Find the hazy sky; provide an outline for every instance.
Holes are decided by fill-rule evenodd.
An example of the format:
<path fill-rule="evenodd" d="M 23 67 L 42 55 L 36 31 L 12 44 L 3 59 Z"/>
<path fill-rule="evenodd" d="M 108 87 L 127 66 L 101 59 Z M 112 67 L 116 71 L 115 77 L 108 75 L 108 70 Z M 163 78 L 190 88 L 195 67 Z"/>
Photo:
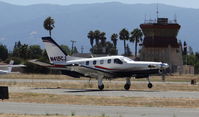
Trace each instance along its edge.
<path fill-rule="evenodd" d="M 165 4 L 177 6 L 191 8 L 199 8 L 199 0 L 0 0 L 1 1 L 2 1 L 14 4 L 23 5 L 37 4 L 41 3 L 58 4 L 63 5 L 80 4 L 91 3 L 108 2 L 118 2 L 134 4 L 137 3 L 158 3 L 156 2 L 160 3 L 164 3 Z"/>

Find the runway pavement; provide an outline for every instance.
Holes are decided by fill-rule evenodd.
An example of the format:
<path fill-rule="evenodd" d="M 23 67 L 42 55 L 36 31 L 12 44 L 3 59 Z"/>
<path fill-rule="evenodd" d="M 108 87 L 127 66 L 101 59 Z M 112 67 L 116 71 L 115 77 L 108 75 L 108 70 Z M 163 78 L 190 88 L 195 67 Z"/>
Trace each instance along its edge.
<path fill-rule="evenodd" d="M 82 115 L 100 116 L 104 115 L 112 117 L 199 117 L 199 109 L 183 108 L 170 108 L 148 107 L 138 107 L 116 106 L 104 106 L 82 105 L 72 105 L 52 104 L 48 104 L 26 103 L 4 102 L 0 102 L 0 113 L 6 113 L 11 114 L 9 113 L 20 114 L 57 114 L 70 115 L 73 113 L 76 115 Z M 46 94 L 67 95 L 82 95 L 99 96 L 130 97 L 157 97 L 164 98 L 162 97 L 171 98 L 194 98 L 199 99 L 199 92 L 177 91 L 162 91 L 140 90 L 132 90 L 128 91 L 122 90 L 106 90 L 102 91 L 89 89 L 69 89 L 49 88 L 45 88 L 23 87 L 9 87 L 9 92 L 19 92 L 26 93 L 24 92 L 42 93 Z M 57 83 L 68 82 L 89 82 L 86 80 L 45 80 L 33 79 L 35 80 L 27 79 L 0 79 L 0 82 L 53 82 Z M 110 81 L 116 83 L 125 83 L 125 81 Z M 169 82 L 165 82 L 168 83 L 179 84 L 179 82 Z M 136 82 L 137 83 L 148 83 L 143 81 Z M 188 82 L 180 82 L 180 83 L 184 84 L 188 84 Z M 166 83 L 164 82 L 154 82 L 157 83 Z M 92 82 L 97 82 L 96 80 L 92 80 Z M 109 82 L 108 80 L 104 82 Z"/>
<path fill-rule="evenodd" d="M 40 83 L 44 82 L 59 83 L 72 82 L 70 83 L 76 82 L 87 83 L 88 81 L 89 83 L 89 79 L 87 80 L 78 80 L 80 79 L 76 80 L 77 79 L 71 80 L 59 80 L 51 79 L 53 80 L 49 79 L 0 79 L 0 82 L 18 82 L 16 83 L 26 82 L 24 83 L 32 82 L 30 83 L 35 82 L 33 83 L 38 82 L 42 82 Z M 159 82 L 155 81 L 151 83 L 158 84 L 190 84 L 190 82 L 172 82 L 168 81 L 164 82 Z M 119 83 L 121 83 L 125 84 L 126 81 L 124 79 L 123 81 L 113 80 L 109 81 L 111 80 L 103 80 L 103 82 Z M 132 81 L 132 83 L 142 83 L 140 84 L 145 83 L 145 85 L 148 81 Z M 97 83 L 97 80 L 93 79 L 90 81 L 91 83 L 92 82 Z"/>
<path fill-rule="evenodd" d="M 57 114 L 70 115 L 72 114 L 86 116 L 88 115 L 93 116 L 101 116 L 103 115 L 113 117 L 198 117 L 199 115 L 199 109 L 178 108 L 165 108 L 145 107 L 134 107 L 114 106 L 101 106 L 81 105 L 72 105 L 52 104 L 44 104 L 28 103 L 24 103 L 4 102 L 0 102 L 0 113 L 6 113 L 11 114 L 9 113 L 20 114 L 46 114 L 44 115 L 51 114 Z"/>
<path fill-rule="evenodd" d="M 96 89 L 97 90 L 87 89 L 88 90 L 82 89 L 69 89 L 45 88 L 39 88 L 21 87 L 9 87 L 10 92 L 20 92 L 25 93 L 23 92 L 41 93 L 49 94 L 64 95 L 81 95 L 98 96 L 113 96 L 118 97 L 116 96 L 125 97 L 152 97 L 169 98 L 194 98 L 198 99 L 199 97 L 199 92 L 178 91 L 156 91 L 132 90 L 128 91 L 122 90 L 108 90 L 100 91 Z"/>

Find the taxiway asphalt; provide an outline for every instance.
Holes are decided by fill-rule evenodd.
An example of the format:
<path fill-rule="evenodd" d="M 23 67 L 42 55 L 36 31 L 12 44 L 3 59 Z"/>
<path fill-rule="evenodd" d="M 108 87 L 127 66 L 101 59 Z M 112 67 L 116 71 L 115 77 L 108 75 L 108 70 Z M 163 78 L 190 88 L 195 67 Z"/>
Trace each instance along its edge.
<path fill-rule="evenodd" d="M 166 108 L 146 107 L 135 107 L 115 106 L 101 106 L 81 105 L 73 105 L 53 104 L 45 104 L 29 103 L 25 103 L 5 102 L 0 102 L 0 113 L 6 113 L 11 114 L 9 113 L 18 114 L 45 114 L 43 115 L 56 114 L 69 115 L 69 116 L 73 114 L 77 115 L 86 116 L 90 115 L 91 116 L 100 116 L 105 115 L 103 116 L 118 117 L 198 117 L 199 115 L 199 109 L 181 108 Z"/>
<path fill-rule="evenodd" d="M 124 97 L 151 97 L 168 98 L 191 98 L 198 99 L 199 97 L 199 92 L 195 91 L 194 92 L 182 91 L 155 91 L 147 90 L 149 91 L 141 90 L 131 90 L 127 91 L 123 90 L 108 90 L 100 91 L 96 89 L 97 90 L 89 89 L 68 89 L 50 88 L 40 88 L 22 87 L 9 87 L 9 91 L 12 92 L 30 93 L 28 92 L 35 93 L 51 94 L 62 95 L 82 95 L 97 96 L 101 96 Z"/>
<path fill-rule="evenodd" d="M 1 77 L 0 82 L 10 82 L 23 83 L 21 82 L 28 83 L 35 83 L 39 82 L 41 83 L 45 82 L 56 83 L 65 83 L 69 82 L 73 83 L 75 82 L 88 83 L 89 81 L 89 79 L 87 80 L 74 80 L 76 79 L 72 80 L 73 79 L 69 80 L 64 80 L 48 79 L 2 79 Z M 164 82 L 159 81 L 155 81 L 151 83 L 158 84 L 190 84 L 190 82 L 172 82 L 168 81 Z M 126 81 L 125 80 L 121 81 L 115 80 L 103 80 L 103 82 L 119 83 L 125 84 Z M 132 81 L 132 85 L 134 83 L 147 84 L 148 81 Z M 90 82 L 97 83 L 97 80 L 93 79 Z"/>
<path fill-rule="evenodd" d="M 199 117 L 199 109 L 185 108 L 170 108 L 148 107 L 137 107 L 115 106 L 105 106 L 83 105 L 73 105 L 51 104 L 26 103 L 5 102 L 0 102 L 0 113 L 27 114 L 57 114 L 70 115 L 73 113 L 76 115 L 83 115 L 100 116 L 104 115 L 112 117 Z M 193 91 L 195 92 L 181 91 L 164 91 L 142 90 L 132 90 L 128 91 L 122 90 L 106 90 L 102 91 L 89 89 L 69 89 L 49 88 L 45 88 L 23 87 L 9 87 L 9 92 L 20 92 L 25 93 L 27 92 L 48 94 L 63 95 L 78 95 L 101 96 L 111 96 L 118 97 L 116 96 L 129 97 L 149 97 L 172 98 L 199 98 L 199 92 Z M 28 79 L 0 79 L 0 82 L 53 82 L 57 83 L 62 82 L 89 82 L 86 80 L 46 80 L 32 79 L 34 80 Z M 187 82 L 167 82 L 165 83 L 182 84 L 190 84 Z M 116 83 L 125 83 L 125 81 L 110 81 Z M 141 81 L 135 83 L 145 83 L 147 82 Z M 153 82 L 156 83 L 163 83 L 161 82 Z M 92 82 L 96 82 L 94 79 Z M 104 82 L 109 82 L 108 80 Z"/>

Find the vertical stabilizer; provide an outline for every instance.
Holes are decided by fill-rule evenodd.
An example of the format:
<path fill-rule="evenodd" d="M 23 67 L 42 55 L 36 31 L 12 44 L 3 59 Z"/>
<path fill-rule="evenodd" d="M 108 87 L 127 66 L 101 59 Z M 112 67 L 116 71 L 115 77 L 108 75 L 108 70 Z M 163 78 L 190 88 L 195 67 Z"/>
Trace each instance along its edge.
<path fill-rule="evenodd" d="M 44 43 L 49 59 L 49 60 L 51 64 L 60 65 L 65 65 L 67 61 L 77 59 L 77 57 L 67 56 L 69 55 L 65 52 L 63 50 L 51 37 L 42 37 L 42 39 Z"/>
<path fill-rule="evenodd" d="M 12 68 L 14 67 L 11 66 L 15 63 L 13 62 L 15 61 L 11 60 L 8 67 L 8 73 L 12 72 Z"/>

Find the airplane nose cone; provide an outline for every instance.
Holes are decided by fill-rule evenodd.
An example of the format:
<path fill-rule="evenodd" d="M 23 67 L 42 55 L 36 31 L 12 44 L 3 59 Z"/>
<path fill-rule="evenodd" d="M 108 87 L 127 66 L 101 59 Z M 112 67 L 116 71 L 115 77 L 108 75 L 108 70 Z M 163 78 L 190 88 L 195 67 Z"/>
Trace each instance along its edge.
<path fill-rule="evenodd" d="M 168 68 L 170 66 L 166 63 L 162 63 L 161 67 L 164 69 Z"/>

